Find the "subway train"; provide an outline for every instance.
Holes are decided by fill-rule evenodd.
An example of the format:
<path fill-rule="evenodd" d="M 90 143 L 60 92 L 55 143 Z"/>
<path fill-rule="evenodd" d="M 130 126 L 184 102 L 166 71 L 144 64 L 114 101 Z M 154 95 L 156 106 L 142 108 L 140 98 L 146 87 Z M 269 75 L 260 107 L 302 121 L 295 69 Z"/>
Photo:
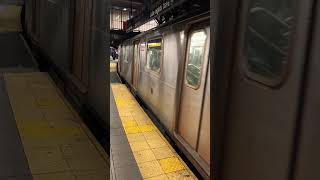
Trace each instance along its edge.
<path fill-rule="evenodd" d="M 319 82 L 320 72 L 319 55 L 320 31 L 320 2 L 315 0 L 224 0 L 222 1 L 214 1 L 212 5 L 214 9 L 212 16 L 216 18 L 211 22 L 215 28 L 212 46 L 214 50 L 212 61 L 213 65 L 212 72 L 212 90 L 211 113 L 213 147 L 213 158 L 217 179 L 226 180 L 308 180 L 320 178 L 319 164 L 320 156 L 319 152 L 320 148 L 319 140 L 320 136 L 319 106 L 320 100 L 319 94 L 320 90 Z"/>
<path fill-rule="evenodd" d="M 209 165 L 214 164 L 217 179 L 226 180 L 300 180 L 319 179 L 320 143 L 319 119 L 320 89 L 319 81 L 320 73 L 320 34 L 320 3 L 315 0 L 218 0 L 212 2 L 211 18 L 206 14 L 152 30 L 137 36 L 123 43 L 120 47 L 119 73 L 131 88 L 154 113 L 180 148 L 203 175 L 209 175 Z M 100 61 L 104 51 L 103 38 L 109 39 L 103 33 L 109 18 L 105 20 L 103 0 L 82 1 L 74 0 L 28 0 L 26 4 L 25 29 L 26 37 L 33 45 L 32 49 L 37 49 L 47 56 L 55 72 L 53 76 L 65 93 L 69 93 L 75 100 L 94 107 L 107 123 L 108 120 L 105 103 L 110 103 L 107 99 L 109 89 L 104 87 L 106 73 L 105 60 Z M 203 56 L 199 69 L 199 63 L 188 61 L 198 56 L 200 51 Z M 88 55 L 92 61 L 97 61 L 89 68 L 87 64 Z M 85 23 L 90 24 L 91 30 L 80 28 Z M 203 47 L 199 50 L 193 39 L 197 39 Z M 209 108 L 209 98 L 211 110 L 210 117 L 205 115 Z M 92 48 L 88 49 L 88 42 L 92 43 Z M 209 150 L 209 142 L 215 148 Z M 208 87 L 213 87 L 209 94 Z M 211 130 L 213 137 L 208 135 Z M 210 37 L 213 43 L 209 44 Z"/>
<path fill-rule="evenodd" d="M 138 35 L 122 43 L 119 47 L 119 55 L 118 72 L 121 78 L 127 83 L 134 94 L 141 99 L 146 106 L 156 117 L 169 135 L 175 142 L 180 149 L 204 177 L 210 178 L 210 70 L 209 66 L 210 62 L 209 54 L 210 48 L 210 18 L 209 13 L 204 13 L 184 20 L 167 25 L 161 26 Z"/>
<path fill-rule="evenodd" d="M 214 168 L 210 175 L 216 179 L 228 180 L 300 180 L 319 179 L 320 143 L 319 119 L 320 91 L 319 81 L 320 73 L 320 66 L 319 62 L 320 54 L 320 2 L 315 0 L 243 0 L 212 1 L 210 24 L 211 38 L 210 51 L 210 66 L 212 79 L 206 82 L 211 83 L 210 105 L 211 109 L 210 116 L 211 132 L 212 136 L 206 142 L 211 142 L 211 160 L 205 165 L 211 164 Z M 199 112 L 194 108 L 188 111 L 183 110 L 187 98 L 193 101 L 188 103 L 190 107 L 198 101 L 193 94 L 186 96 L 187 83 L 189 49 L 193 40 L 188 40 L 193 31 L 188 28 L 197 26 L 187 19 L 185 25 L 177 24 L 155 29 L 127 41 L 121 47 L 119 70 L 121 76 L 153 112 L 170 133 L 175 142 L 188 154 L 189 159 L 197 159 L 206 160 L 199 149 L 194 148 L 192 139 L 185 134 L 184 130 L 189 132 L 198 131 L 198 135 L 192 136 L 200 140 L 199 136 L 203 130 L 197 123 L 203 121 L 193 117 Z M 148 53 L 148 48 L 153 50 L 154 43 L 161 44 L 161 58 L 160 65 L 149 60 L 157 53 Z M 202 93 L 204 101 L 210 98 L 206 94 Z M 193 119 L 193 123 L 187 122 L 189 117 Z M 206 102 L 202 106 L 205 113 Z M 139 56 L 135 53 L 138 47 Z M 152 69 L 147 66 L 156 67 Z"/>

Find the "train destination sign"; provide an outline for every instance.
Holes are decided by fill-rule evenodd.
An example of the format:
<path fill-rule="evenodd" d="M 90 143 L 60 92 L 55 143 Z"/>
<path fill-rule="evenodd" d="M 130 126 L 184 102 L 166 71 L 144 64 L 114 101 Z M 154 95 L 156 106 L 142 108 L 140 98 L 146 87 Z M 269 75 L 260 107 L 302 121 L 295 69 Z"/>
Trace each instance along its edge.
<path fill-rule="evenodd" d="M 174 0 L 168 0 L 164 2 L 157 7 L 153 10 L 150 12 L 150 17 L 156 16 L 157 15 L 164 10 L 168 8 L 174 4 Z"/>

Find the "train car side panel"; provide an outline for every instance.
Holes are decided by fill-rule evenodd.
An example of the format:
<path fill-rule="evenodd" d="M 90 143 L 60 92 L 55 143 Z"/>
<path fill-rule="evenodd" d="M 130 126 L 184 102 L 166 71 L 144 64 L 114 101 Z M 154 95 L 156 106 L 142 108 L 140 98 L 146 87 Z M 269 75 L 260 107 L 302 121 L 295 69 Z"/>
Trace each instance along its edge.
<path fill-rule="evenodd" d="M 123 76 L 127 83 L 131 85 L 132 83 L 132 68 L 133 58 L 132 45 L 130 44 L 128 44 L 124 46 L 124 54 L 122 63 L 121 74 Z"/>
<path fill-rule="evenodd" d="M 167 35 L 161 36 L 162 44 L 162 52 L 161 59 L 160 72 L 156 73 L 153 71 L 148 69 L 148 65 L 146 57 L 141 59 L 139 83 L 143 85 L 142 87 L 140 84 L 138 91 L 139 94 L 166 127 L 170 130 L 172 130 L 174 121 L 175 107 L 175 85 L 177 77 L 177 65 L 179 60 L 177 52 L 178 45 L 177 42 L 176 34 L 169 34 Z M 148 44 L 153 43 L 149 40 L 154 38 L 152 37 L 148 37 L 149 41 L 147 42 L 145 51 L 148 51 Z M 149 52 L 145 52 L 146 54 Z"/>

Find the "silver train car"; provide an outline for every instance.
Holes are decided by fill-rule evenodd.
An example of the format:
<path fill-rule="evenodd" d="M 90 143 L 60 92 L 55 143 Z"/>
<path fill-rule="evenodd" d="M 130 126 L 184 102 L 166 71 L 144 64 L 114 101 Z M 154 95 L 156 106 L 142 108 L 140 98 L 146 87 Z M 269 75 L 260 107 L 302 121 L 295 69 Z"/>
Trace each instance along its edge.
<path fill-rule="evenodd" d="M 130 87 L 133 93 L 136 94 L 153 113 L 168 132 L 169 136 L 173 139 L 180 149 L 198 170 L 203 177 L 210 178 L 210 71 L 209 67 L 210 35 L 210 15 L 206 13 L 176 23 L 151 30 L 126 41 L 119 47 L 120 57 L 119 55 L 118 71 L 121 78 L 125 80 Z"/>

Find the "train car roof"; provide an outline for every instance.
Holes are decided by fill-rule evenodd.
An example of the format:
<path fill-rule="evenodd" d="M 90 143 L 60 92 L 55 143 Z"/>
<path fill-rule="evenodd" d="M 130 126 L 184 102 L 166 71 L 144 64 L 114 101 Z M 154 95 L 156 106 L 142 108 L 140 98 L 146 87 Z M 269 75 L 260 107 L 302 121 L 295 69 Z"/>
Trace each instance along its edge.
<path fill-rule="evenodd" d="M 118 46 L 130 44 L 134 41 L 137 41 L 146 36 L 158 31 L 165 31 L 167 27 L 168 28 L 171 27 L 171 26 L 187 22 L 196 20 L 197 19 L 205 18 L 204 19 L 208 18 L 209 20 L 210 16 L 210 11 L 194 16 L 188 18 L 175 21 L 161 25 L 149 30 L 139 34 L 131 38 L 126 40 Z"/>

